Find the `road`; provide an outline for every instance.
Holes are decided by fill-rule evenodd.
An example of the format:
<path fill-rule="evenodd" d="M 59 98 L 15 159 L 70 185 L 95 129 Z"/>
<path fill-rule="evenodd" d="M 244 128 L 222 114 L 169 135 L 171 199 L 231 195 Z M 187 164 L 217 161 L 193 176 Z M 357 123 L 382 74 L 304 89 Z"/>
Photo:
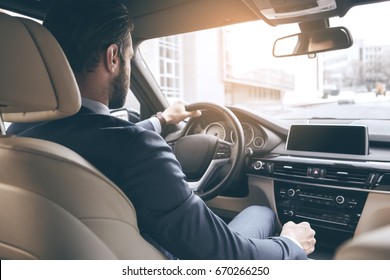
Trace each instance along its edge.
<path fill-rule="evenodd" d="M 345 104 L 339 104 L 339 97 L 335 96 L 327 99 L 322 99 L 312 100 L 306 104 L 290 104 L 270 106 L 254 109 L 261 114 L 266 114 L 277 118 L 288 119 L 309 119 L 318 118 L 357 119 L 390 119 L 390 96 L 380 96 L 376 97 L 374 92 L 369 92 L 367 93 L 359 93 L 354 96 L 353 103 Z"/>

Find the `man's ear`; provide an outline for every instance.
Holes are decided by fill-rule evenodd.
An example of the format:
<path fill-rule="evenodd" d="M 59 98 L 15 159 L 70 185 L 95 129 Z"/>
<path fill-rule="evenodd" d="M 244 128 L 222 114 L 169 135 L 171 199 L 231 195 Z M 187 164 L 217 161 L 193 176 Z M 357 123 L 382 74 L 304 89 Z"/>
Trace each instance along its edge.
<path fill-rule="evenodd" d="M 118 46 L 115 44 L 113 44 L 109 46 L 106 51 L 105 62 L 106 69 L 111 73 L 115 73 L 119 68 L 120 65 L 119 50 Z"/>

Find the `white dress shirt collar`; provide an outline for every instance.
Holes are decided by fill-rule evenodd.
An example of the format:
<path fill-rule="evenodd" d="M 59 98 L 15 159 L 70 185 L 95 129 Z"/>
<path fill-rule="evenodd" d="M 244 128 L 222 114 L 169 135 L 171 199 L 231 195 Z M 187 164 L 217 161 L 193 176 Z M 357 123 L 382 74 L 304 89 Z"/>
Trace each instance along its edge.
<path fill-rule="evenodd" d="M 99 102 L 86 98 L 82 97 L 82 106 L 83 106 L 93 111 L 98 114 L 109 115 L 110 115 L 110 111 L 108 107 L 105 105 Z"/>

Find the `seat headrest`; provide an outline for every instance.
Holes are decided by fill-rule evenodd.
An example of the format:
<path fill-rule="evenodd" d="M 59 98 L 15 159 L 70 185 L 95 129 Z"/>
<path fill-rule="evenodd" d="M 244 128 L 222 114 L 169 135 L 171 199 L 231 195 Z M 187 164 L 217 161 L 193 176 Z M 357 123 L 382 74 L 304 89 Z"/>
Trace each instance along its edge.
<path fill-rule="evenodd" d="M 4 121 L 15 122 L 32 122 L 50 120 L 69 116 L 76 113 L 80 109 L 81 103 L 80 93 L 70 65 L 56 40 L 46 28 L 38 23 L 28 19 L 13 17 L 0 12 L 0 112 L 3 116 Z"/>

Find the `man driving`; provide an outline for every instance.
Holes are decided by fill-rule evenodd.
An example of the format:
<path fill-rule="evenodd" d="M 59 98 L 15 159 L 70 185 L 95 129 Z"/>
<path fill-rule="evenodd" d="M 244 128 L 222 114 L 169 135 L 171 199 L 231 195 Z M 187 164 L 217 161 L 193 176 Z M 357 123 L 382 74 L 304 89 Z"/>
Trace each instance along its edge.
<path fill-rule="evenodd" d="M 82 106 L 79 112 L 71 117 L 38 124 L 24 130 L 18 130 L 18 124 L 13 124 L 9 130 L 19 131 L 19 136 L 33 137 L 56 142 L 73 150 L 89 161 L 123 190 L 132 202 L 136 210 L 140 230 L 143 236 L 169 257 L 184 259 L 306 259 L 308 254 L 313 253 L 315 244 L 314 231 L 307 222 L 296 224 L 290 221 L 284 225 L 279 236 L 275 236 L 276 224 L 276 214 L 268 208 L 260 206 L 251 206 L 243 211 L 228 224 L 213 213 L 201 199 L 190 190 L 180 166 L 171 149 L 160 135 L 151 129 L 122 120 L 110 115 L 110 109 L 121 108 L 124 104 L 130 84 L 131 59 L 134 55 L 131 36 L 132 22 L 128 9 L 118 1 L 94 0 L 58 0 L 48 13 L 43 24 L 59 42 L 74 72 L 82 98 Z M 185 111 L 184 103 L 180 103 L 158 115 L 159 124 L 176 123 L 188 117 L 195 117 L 200 115 L 199 111 L 189 112 Z"/>

